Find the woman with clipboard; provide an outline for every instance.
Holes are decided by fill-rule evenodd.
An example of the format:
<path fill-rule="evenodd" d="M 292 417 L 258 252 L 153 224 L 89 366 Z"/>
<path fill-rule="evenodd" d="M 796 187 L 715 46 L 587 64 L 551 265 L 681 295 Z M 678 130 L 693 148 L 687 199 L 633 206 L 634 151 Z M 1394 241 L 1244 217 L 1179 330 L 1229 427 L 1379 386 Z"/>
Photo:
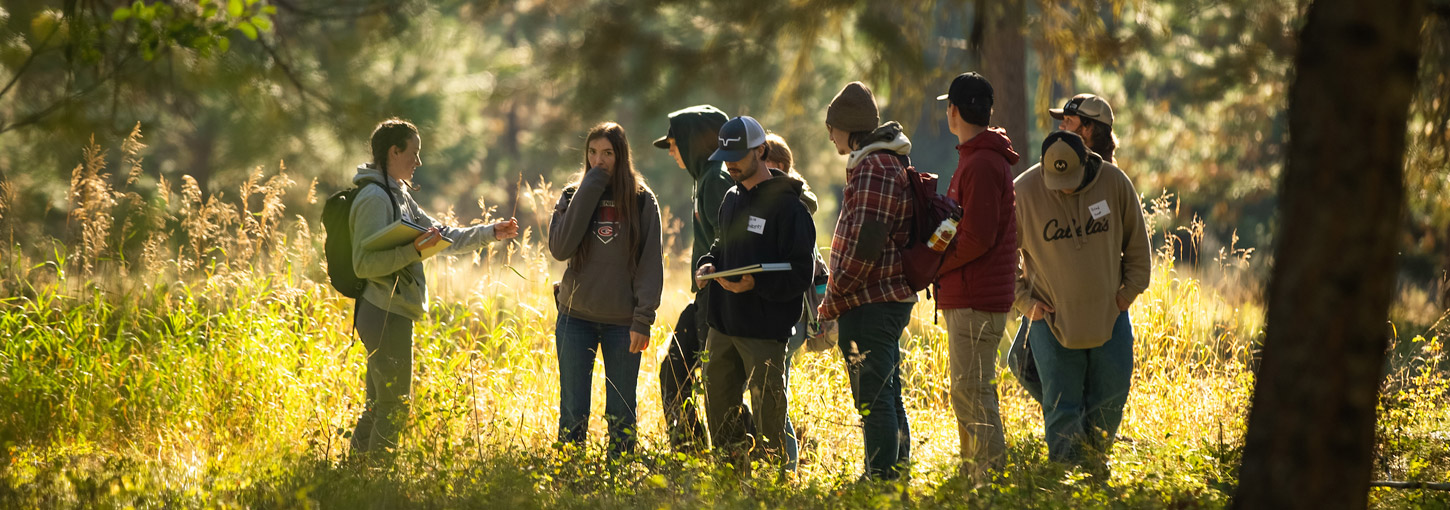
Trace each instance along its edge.
<path fill-rule="evenodd" d="M 453 244 L 442 252 L 466 253 L 493 241 L 517 237 L 519 227 L 514 219 L 466 228 L 447 227 L 424 212 L 410 194 L 411 179 L 420 165 L 421 140 L 417 128 L 406 120 L 390 119 L 378 124 L 371 136 L 372 163 L 358 166 L 353 182 L 359 189 L 349 214 L 355 275 L 368 281 L 358 304 L 355 325 L 367 351 L 366 406 L 351 436 L 351 448 L 355 454 L 397 447 L 400 428 L 406 420 L 411 392 L 413 323 L 427 314 L 427 286 L 422 260 L 445 235 Z M 401 220 L 428 228 L 411 242 L 380 249 L 366 248 L 364 241 Z"/>

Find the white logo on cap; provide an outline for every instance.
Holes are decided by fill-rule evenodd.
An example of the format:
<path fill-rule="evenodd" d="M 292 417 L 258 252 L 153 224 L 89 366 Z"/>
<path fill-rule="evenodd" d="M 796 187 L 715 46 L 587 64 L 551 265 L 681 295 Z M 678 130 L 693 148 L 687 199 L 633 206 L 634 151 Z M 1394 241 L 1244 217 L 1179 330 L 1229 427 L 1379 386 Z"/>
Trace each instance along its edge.
<path fill-rule="evenodd" d="M 721 146 L 729 145 L 730 142 L 742 140 L 740 137 L 732 138 L 726 138 L 720 137 L 719 140 Z"/>
<path fill-rule="evenodd" d="M 1059 159 L 1054 162 L 1053 166 L 1056 171 L 1061 172 L 1065 172 L 1067 168 L 1068 164 L 1065 160 L 1061 160 Z"/>

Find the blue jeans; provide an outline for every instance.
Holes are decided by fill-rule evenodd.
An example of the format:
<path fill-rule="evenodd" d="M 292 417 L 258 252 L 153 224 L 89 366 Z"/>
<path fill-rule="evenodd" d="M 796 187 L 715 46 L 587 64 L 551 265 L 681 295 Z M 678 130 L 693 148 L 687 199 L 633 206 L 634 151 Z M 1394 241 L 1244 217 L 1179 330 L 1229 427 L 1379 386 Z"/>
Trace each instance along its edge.
<path fill-rule="evenodd" d="M 910 433 L 902 395 L 900 338 L 910 319 L 910 313 L 915 302 L 887 302 L 863 305 L 845 312 L 838 318 L 839 346 L 846 360 L 854 401 L 862 416 L 867 476 L 878 479 L 896 479 L 907 472 L 910 456 Z"/>
<path fill-rule="evenodd" d="M 629 326 L 598 323 L 565 315 L 560 312 L 556 326 L 556 343 L 560 376 L 560 416 L 558 437 L 560 442 L 583 445 L 586 439 L 590 407 L 592 374 L 596 352 L 602 353 L 605 375 L 605 418 L 608 425 L 610 455 L 615 456 L 632 451 L 637 441 L 635 436 L 636 410 L 636 391 L 642 354 L 629 352 L 631 340 Z"/>
<path fill-rule="evenodd" d="M 1046 441 L 1050 460 L 1078 464 L 1100 460 L 1109 450 L 1121 421 L 1130 388 L 1133 365 L 1133 333 L 1129 314 L 1122 311 L 1115 322 L 1111 338 L 1103 346 L 1087 349 L 1068 349 L 1061 345 L 1045 321 L 1032 321 L 1026 334 L 1041 377 Z"/>

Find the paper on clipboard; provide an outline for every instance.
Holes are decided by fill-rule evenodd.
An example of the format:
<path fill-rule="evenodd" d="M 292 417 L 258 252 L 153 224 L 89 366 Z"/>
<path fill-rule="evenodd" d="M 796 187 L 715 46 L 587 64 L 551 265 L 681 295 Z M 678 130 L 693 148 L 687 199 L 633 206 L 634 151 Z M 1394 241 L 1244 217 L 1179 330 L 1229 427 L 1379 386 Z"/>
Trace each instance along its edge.
<path fill-rule="evenodd" d="M 374 251 L 394 248 L 406 244 L 411 243 L 420 235 L 429 229 L 404 219 L 400 219 L 365 239 L 362 244 L 362 249 Z M 452 240 L 440 233 L 440 240 L 432 246 L 421 251 L 422 258 L 428 258 L 452 245 Z"/>

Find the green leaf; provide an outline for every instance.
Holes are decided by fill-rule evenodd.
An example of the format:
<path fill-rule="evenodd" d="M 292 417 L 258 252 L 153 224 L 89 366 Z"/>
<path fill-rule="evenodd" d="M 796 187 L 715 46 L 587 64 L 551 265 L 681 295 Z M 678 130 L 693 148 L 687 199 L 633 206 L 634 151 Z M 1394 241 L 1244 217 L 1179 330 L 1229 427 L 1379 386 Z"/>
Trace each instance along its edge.
<path fill-rule="evenodd" d="M 138 19 L 142 21 L 151 21 L 155 16 L 156 11 L 154 5 L 152 6 L 146 6 L 135 12 Z"/>
<path fill-rule="evenodd" d="M 229 0 L 227 9 L 230 16 L 234 18 L 239 18 L 243 14 L 244 6 L 241 0 Z"/>
<path fill-rule="evenodd" d="M 272 23 L 268 18 L 261 16 L 254 16 L 250 18 L 250 23 L 262 32 L 270 32 L 272 29 Z"/>
<path fill-rule="evenodd" d="M 113 12 L 113 21 L 123 21 L 130 18 L 132 15 L 132 10 L 127 7 L 120 7 Z"/>
<path fill-rule="evenodd" d="M 225 53 L 229 50 L 230 43 L 230 39 L 223 37 L 217 37 L 217 44 L 220 52 Z"/>
<path fill-rule="evenodd" d="M 268 15 L 275 15 L 277 12 L 277 8 L 272 5 L 267 5 L 262 8 L 262 13 Z"/>
<path fill-rule="evenodd" d="M 523 275 L 520 271 L 512 266 L 506 266 L 505 267 L 512 271 L 515 274 L 523 280 L 528 281 L 528 278 Z"/>
<path fill-rule="evenodd" d="M 257 28 L 249 22 L 243 21 L 237 27 L 249 40 L 256 40 L 258 36 Z"/>

